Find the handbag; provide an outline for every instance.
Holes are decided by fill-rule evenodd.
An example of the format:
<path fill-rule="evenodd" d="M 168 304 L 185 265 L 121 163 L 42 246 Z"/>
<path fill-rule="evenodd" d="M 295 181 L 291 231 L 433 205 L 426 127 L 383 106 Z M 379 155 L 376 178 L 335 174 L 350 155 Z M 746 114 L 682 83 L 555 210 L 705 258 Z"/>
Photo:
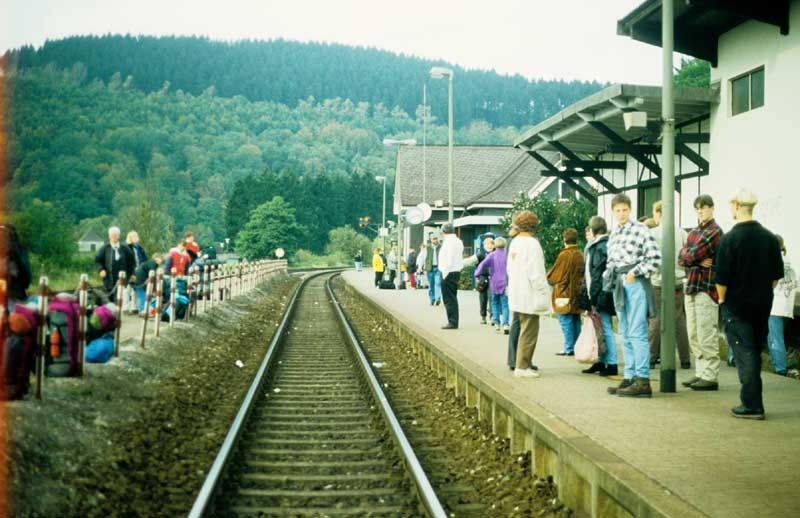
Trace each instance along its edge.
<path fill-rule="evenodd" d="M 584 363 L 593 364 L 597 362 L 598 358 L 598 341 L 594 325 L 591 318 L 587 316 L 584 319 L 580 334 L 575 344 L 575 359 L 580 363 Z"/>
<path fill-rule="evenodd" d="M 476 286 L 477 291 L 482 292 L 486 291 L 489 285 L 489 282 L 487 278 L 483 277 L 479 277 Z"/>
<path fill-rule="evenodd" d="M 570 312 L 570 297 L 559 297 L 554 299 L 554 309 L 559 312 Z"/>

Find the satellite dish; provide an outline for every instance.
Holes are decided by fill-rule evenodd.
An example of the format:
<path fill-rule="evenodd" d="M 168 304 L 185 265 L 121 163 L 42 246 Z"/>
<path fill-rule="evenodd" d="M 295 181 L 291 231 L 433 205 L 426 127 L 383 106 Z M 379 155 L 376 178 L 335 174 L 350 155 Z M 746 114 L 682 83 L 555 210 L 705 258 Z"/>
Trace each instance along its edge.
<path fill-rule="evenodd" d="M 432 214 L 432 208 L 427 203 L 423 202 L 416 206 L 416 208 L 423 212 L 423 220 L 421 221 L 425 221 L 429 220 Z"/>
<path fill-rule="evenodd" d="M 279 259 L 284 257 L 285 253 L 285 252 L 283 248 L 279 248 L 275 250 L 275 254 Z"/>
<path fill-rule="evenodd" d="M 410 208 L 405 212 L 404 217 L 408 224 L 413 225 L 419 225 L 425 220 L 424 213 L 418 206 Z"/>

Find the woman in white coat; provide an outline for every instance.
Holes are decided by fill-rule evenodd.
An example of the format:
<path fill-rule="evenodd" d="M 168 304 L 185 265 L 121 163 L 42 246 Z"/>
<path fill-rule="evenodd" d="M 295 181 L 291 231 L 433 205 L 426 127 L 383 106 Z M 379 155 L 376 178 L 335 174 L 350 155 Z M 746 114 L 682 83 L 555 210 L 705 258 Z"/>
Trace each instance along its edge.
<path fill-rule="evenodd" d="M 538 372 L 530 368 L 532 358 L 537 344 L 539 331 L 539 315 L 547 313 L 550 309 L 550 291 L 547 282 L 543 251 L 539 242 L 533 235 L 539 223 L 538 217 L 530 211 L 521 211 L 513 217 L 512 224 L 518 228 L 519 232 L 510 245 L 507 260 L 508 286 L 507 290 L 509 309 L 520 316 L 520 333 L 516 358 L 515 377 L 539 377 Z"/>

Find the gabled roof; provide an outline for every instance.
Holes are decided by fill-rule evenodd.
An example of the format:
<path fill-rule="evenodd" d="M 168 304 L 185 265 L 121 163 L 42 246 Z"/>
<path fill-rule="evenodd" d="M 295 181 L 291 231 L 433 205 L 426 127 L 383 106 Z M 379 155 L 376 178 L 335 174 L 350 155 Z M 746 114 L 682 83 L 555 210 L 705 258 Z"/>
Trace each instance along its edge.
<path fill-rule="evenodd" d="M 92 229 L 90 229 L 78 240 L 81 242 L 104 242 L 104 239 L 100 236 Z"/>
<path fill-rule="evenodd" d="M 510 146 L 453 146 L 454 207 L 464 208 L 477 203 L 512 203 L 521 191 L 527 191 L 539 181 L 541 166 L 527 154 Z M 398 150 L 395 180 L 395 207 L 416 205 L 424 201 L 433 207 L 436 200 L 443 200 L 446 206 L 448 197 L 448 146 L 425 146 L 425 197 L 423 201 L 423 146 L 401 146 Z"/>

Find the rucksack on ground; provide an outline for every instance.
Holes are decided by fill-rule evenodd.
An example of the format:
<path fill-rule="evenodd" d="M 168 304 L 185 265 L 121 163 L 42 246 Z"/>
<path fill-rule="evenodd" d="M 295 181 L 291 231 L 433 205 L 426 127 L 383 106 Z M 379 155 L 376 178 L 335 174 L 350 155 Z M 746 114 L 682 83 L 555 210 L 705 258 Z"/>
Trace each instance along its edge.
<path fill-rule="evenodd" d="M 24 319 L 21 325 L 10 325 L 10 330 L 2 344 L 2 350 L 0 354 L 0 375 L 2 379 L 3 388 L 2 393 L 4 398 L 9 400 L 20 399 L 26 394 L 29 388 L 30 373 L 34 370 L 37 327 L 36 310 L 18 304 L 9 319 L 13 321 L 13 317 Z"/>
<path fill-rule="evenodd" d="M 105 363 L 110 360 L 114 352 L 114 338 L 113 333 L 107 333 L 102 336 L 95 339 L 88 343 L 85 352 L 86 363 Z"/>
<path fill-rule="evenodd" d="M 48 307 L 47 322 L 47 334 L 45 346 L 45 367 L 44 374 L 53 377 L 67 377 L 77 375 L 79 370 L 78 345 L 78 331 L 79 305 L 76 299 L 70 295 L 60 294 L 51 300 Z"/>

